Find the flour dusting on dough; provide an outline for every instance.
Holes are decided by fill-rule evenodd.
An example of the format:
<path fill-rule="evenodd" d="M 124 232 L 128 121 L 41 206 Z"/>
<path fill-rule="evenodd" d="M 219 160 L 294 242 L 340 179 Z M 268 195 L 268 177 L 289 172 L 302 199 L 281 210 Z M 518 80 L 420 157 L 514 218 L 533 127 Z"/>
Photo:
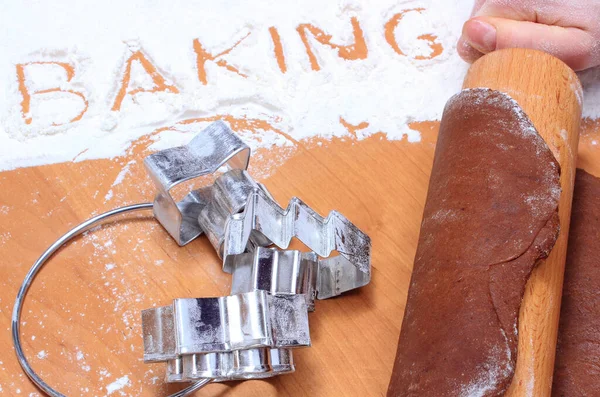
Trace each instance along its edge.
<path fill-rule="evenodd" d="M 510 375 L 514 370 L 511 359 L 511 352 L 506 335 L 503 330 L 502 332 L 507 342 L 505 351 L 503 351 L 498 347 L 494 349 L 488 361 L 481 366 L 484 371 L 480 371 L 481 376 L 470 384 L 465 386 L 460 386 L 460 390 L 458 393 L 458 397 L 485 397 L 487 392 L 495 390 L 500 379 Z M 500 363 L 509 363 L 505 366 L 501 365 Z"/>

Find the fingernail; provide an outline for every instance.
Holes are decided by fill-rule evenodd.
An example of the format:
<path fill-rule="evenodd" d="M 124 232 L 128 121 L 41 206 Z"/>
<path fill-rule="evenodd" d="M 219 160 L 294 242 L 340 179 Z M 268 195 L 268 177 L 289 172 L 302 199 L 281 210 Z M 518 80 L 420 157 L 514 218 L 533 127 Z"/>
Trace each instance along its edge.
<path fill-rule="evenodd" d="M 459 40 L 457 44 L 457 51 L 460 56 L 467 62 L 471 63 L 480 58 L 483 54 L 470 45 L 464 37 L 464 34 Z"/>
<path fill-rule="evenodd" d="M 470 45 L 479 51 L 484 53 L 493 52 L 496 48 L 497 31 L 494 25 L 475 19 L 474 20 L 468 21 L 465 27 L 465 39 Z"/>

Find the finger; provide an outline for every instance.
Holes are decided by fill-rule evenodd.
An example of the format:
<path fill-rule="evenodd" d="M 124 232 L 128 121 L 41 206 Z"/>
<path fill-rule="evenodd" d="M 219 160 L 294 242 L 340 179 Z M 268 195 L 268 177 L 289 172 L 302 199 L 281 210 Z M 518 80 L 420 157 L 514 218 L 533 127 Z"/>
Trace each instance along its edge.
<path fill-rule="evenodd" d="M 600 56 L 595 42 L 590 34 L 577 28 L 565 28 L 524 21 L 517 21 L 508 19 L 487 17 L 475 17 L 466 22 L 463 29 L 463 38 L 471 47 L 484 54 L 500 49 L 509 48 L 529 48 L 544 51 L 559 58 L 576 70 L 581 70 L 600 64 Z"/>
<path fill-rule="evenodd" d="M 485 55 L 473 47 L 467 41 L 464 36 L 464 29 L 463 32 L 457 43 L 457 52 L 462 59 L 469 63 L 473 63 L 482 56 Z M 489 1 L 487 0 L 476 0 L 474 3 L 471 14 L 472 17 L 478 15 L 483 6 Z"/>
<path fill-rule="evenodd" d="M 530 0 L 528 1 L 506 0 L 486 0 L 475 4 L 477 8 L 473 14 L 473 17 L 477 17 L 481 16 L 501 18 L 520 21 L 542 22 L 537 18 L 544 14 L 537 3 Z M 544 7 L 544 11 L 557 12 L 556 7 L 552 6 L 552 8 Z M 543 0 L 551 3 L 553 2 L 550 0 Z"/>
<path fill-rule="evenodd" d="M 600 2 L 596 0 L 581 0 L 577 1 L 557 0 L 543 0 L 539 1 L 527 0 L 484 0 L 482 4 L 476 3 L 475 7 L 473 17 L 480 16 L 501 18 L 522 21 L 527 21 L 556 26 L 571 27 L 576 27 L 584 30 L 597 25 L 597 17 L 600 10 Z"/>
<path fill-rule="evenodd" d="M 460 57 L 467 62 L 472 63 L 484 55 L 484 54 L 477 50 L 469 44 L 463 36 L 458 40 L 457 47 L 457 51 Z"/>
<path fill-rule="evenodd" d="M 482 7 L 487 0 L 476 0 L 472 11 L 472 16 L 475 16 Z"/>

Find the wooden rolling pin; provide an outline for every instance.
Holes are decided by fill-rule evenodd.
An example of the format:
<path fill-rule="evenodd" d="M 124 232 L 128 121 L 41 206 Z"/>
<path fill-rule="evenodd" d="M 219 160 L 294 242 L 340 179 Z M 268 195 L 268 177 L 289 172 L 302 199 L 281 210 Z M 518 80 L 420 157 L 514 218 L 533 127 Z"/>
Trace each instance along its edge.
<path fill-rule="evenodd" d="M 486 87 L 506 93 L 515 99 L 532 121 L 539 133 L 549 146 L 561 167 L 560 183 L 562 188 L 559 204 L 560 232 L 558 239 L 548 258 L 537 266 L 527 284 L 519 318 L 519 335 L 517 365 L 515 375 L 506 396 L 531 397 L 550 397 L 551 391 L 564 270 L 567 246 L 581 114 L 582 89 L 575 72 L 559 60 L 543 52 L 521 49 L 509 49 L 490 53 L 473 64 L 465 79 L 464 88 Z"/>

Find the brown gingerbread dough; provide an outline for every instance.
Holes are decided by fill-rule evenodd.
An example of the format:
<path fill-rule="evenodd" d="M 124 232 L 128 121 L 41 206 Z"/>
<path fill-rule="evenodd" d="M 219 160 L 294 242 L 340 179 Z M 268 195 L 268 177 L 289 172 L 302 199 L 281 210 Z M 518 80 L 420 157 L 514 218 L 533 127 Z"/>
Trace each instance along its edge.
<path fill-rule="evenodd" d="M 441 124 L 413 271 L 388 396 L 449 397 L 502 395 L 509 385 L 514 373 L 518 343 L 517 326 L 519 310 L 526 283 L 536 263 L 548 255 L 556 240 L 559 228 L 557 207 L 560 194 L 559 174 L 561 169 L 548 147 L 517 103 L 505 94 L 487 89 L 469 89 L 457 94 L 447 103 Z"/>
<path fill-rule="evenodd" d="M 591 397 L 600 396 L 600 258 L 598 254 L 600 246 L 600 179 L 589 174 L 582 170 L 577 170 L 573 202 L 561 311 L 558 342 L 552 393 L 553 397 L 577 397 L 582 396 Z"/>

